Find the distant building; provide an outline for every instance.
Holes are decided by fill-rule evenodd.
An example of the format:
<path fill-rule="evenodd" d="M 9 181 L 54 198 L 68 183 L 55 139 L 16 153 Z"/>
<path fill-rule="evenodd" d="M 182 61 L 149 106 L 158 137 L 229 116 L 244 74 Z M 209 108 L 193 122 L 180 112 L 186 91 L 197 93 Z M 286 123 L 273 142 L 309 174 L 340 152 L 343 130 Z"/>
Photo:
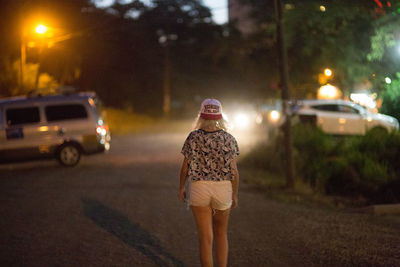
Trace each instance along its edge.
<path fill-rule="evenodd" d="M 253 32 L 255 28 L 254 22 L 252 21 L 251 16 L 251 7 L 247 6 L 248 5 L 241 4 L 239 0 L 228 0 L 228 21 L 231 23 L 235 23 L 235 24 L 238 29 L 242 34 L 247 35 Z"/>

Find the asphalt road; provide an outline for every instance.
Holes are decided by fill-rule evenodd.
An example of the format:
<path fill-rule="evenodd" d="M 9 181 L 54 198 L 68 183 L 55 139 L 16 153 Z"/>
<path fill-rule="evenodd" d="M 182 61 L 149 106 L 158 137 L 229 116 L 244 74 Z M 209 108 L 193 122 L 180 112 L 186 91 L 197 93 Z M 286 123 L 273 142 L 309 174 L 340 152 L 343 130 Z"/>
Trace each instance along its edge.
<path fill-rule="evenodd" d="M 46 161 L 0 165 L 0 266 L 199 266 L 197 238 L 192 214 L 178 200 L 178 175 L 182 157 L 179 153 L 186 134 L 170 133 L 113 136 L 112 150 L 106 154 L 84 157 L 79 165 L 73 168 L 62 168 L 54 161 Z M 229 231 L 230 247 L 229 266 L 400 266 L 400 218 L 393 216 L 376 216 L 332 209 L 315 205 L 284 203 L 270 198 L 264 193 L 242 184 L 240 188 L 239 208 L 232 212 Z M 254 140 L 246 134 L 239 139 L 239 145 L 244 152 Z"/>

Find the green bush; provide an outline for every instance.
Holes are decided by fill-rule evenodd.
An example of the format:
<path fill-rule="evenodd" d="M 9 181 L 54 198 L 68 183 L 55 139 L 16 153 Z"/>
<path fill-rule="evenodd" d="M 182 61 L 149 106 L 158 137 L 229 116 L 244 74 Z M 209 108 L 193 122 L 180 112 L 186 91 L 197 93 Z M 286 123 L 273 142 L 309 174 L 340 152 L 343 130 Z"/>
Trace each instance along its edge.
<path fill-rule="evenodd" d="M 322 191 L 330 195 L 338 195 L 356 199 L 363 198 L 370 203 L 389 203 L 399 201 L 400 195 L 400 166 L 398 162 L 400 158 L 400 132 L 385 133 L 378 131 L 368 131 L 365 136 L 346 136 L 340 137 L 328 135 L 314 125 L 298 124 L 292 127 L 294 164 L 296 176 L 308 184 L 316 191 Z M 264 144 L 259 146 L 247 155 L 240 164 L 244 166 L 267 171 L 277 174 L 283 174 L 284 167 L 283 152 L 283 144 L 282 135 L 271 145 Z"/>
<path fill-rule="evenodd" d="M 396 131 L 387 134 L 380 132 L 372 131 L 368 131 L 365 136 L 354 138 L 351 145 L 348 149 L 354 150 L 358 151 L 363 154 L 368 155 L 369 158 L 375 162 L 388 167 L 387 174 L 392 175 L 394 177 L 400 177 L 400 167 L 398 161 L 400 158 L 400 133 Z M 382 174 L 382 180 L 387 181 L 386 176 Z M 370 165 L 374 165 L 371 162 Z"/>
<path fill-rule="evenodd" d="M 355 150 L 351 150 L 344 154 L 338 155 L 337 159 L 331 162 L 331 175 L 325 184 L 326 193 L 336 195 L 346 196 L 356 198 L 362 197 L 369 199 L 375 196 L 379 192 L 380 188 L 392 180 L 393 180 L 387 165 L 379 162 L 375 159 L 375 155 L 369 153 L 365 153 Z"/>
<path fill-rule="evenodd" d="M 316 188 L 323 184 L 329 177 L 331 173 L 330 163 L 330 159 L 334 150 L 334 140 L 320 129 L 312 125 L 306 124 L 297 124 L 292 128 L 293 138 L 294 158 L 296 169 L 302 179 L 314 188 Z"/>
<path fill-rule="evenodd" d="M 353 166 L 349 164 L 347 160 L 339 157 L 331 162 L 331 173 L 324 186 L 325 192 L 330 195 L 339 195 L 354 198 L 359 198 L 360 194 L 359 186 L 361 178 L 359 174 Z"/>
<path fill-rule="evenodd" d="M 340 195 L 357 198 L 361 196 L 371 203 L 384 202 L 392 202 L 396 199 L 385 194 L 400 195 L 400 188 L 395 186 L 391 188 L 386 187 L 390 184 L 396 185 L 396 180 L 400 180 L 400 174 L 397 160 L 400 155 L 400 136 L 398 132 L 394 132 L 389 134 L 383 134 L 382 132 L 370 131 L 365 136 L 351 137 L 345 137 L 342 142 L 337 143 L 337 150 L 336 159 L 332 161 L 331 174 L 325 185 L 326 194 Z"/>

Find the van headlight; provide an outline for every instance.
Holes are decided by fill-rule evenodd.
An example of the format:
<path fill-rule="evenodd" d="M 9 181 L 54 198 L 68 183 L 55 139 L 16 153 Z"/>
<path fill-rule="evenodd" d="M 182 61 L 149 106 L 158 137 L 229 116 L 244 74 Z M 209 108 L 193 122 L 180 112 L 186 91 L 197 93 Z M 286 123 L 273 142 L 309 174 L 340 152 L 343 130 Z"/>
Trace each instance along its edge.
<path fill-rule="evenodd" d="M 107 130 L 106 128 L 102 126 L 98 126 L 96 129 L 97 134 L 101 135 L 102 136 L 106 136 L 107 134 Z"/>

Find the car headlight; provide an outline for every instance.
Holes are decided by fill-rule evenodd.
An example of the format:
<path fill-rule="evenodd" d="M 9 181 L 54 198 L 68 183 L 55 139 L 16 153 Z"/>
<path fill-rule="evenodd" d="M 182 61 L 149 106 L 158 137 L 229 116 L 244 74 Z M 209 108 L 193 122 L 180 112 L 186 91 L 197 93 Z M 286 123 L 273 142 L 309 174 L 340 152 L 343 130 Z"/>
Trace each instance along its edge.
<path fill-rule="evenodd" d="M 235 125 L 240 128 L 244 128 L 248 126 L 249 124 L 249 118 L 246 114 L 242 113 L 239 113 L 235 115 L 234 120 Z"/>
<path fill-rule="evenodd" d="M 275 123 L 279 121 L 281 117 L 281 116 L 280 112 L 276 110 L 272 110 L 268 115 L 268 118 L 270 122 Z"/>

